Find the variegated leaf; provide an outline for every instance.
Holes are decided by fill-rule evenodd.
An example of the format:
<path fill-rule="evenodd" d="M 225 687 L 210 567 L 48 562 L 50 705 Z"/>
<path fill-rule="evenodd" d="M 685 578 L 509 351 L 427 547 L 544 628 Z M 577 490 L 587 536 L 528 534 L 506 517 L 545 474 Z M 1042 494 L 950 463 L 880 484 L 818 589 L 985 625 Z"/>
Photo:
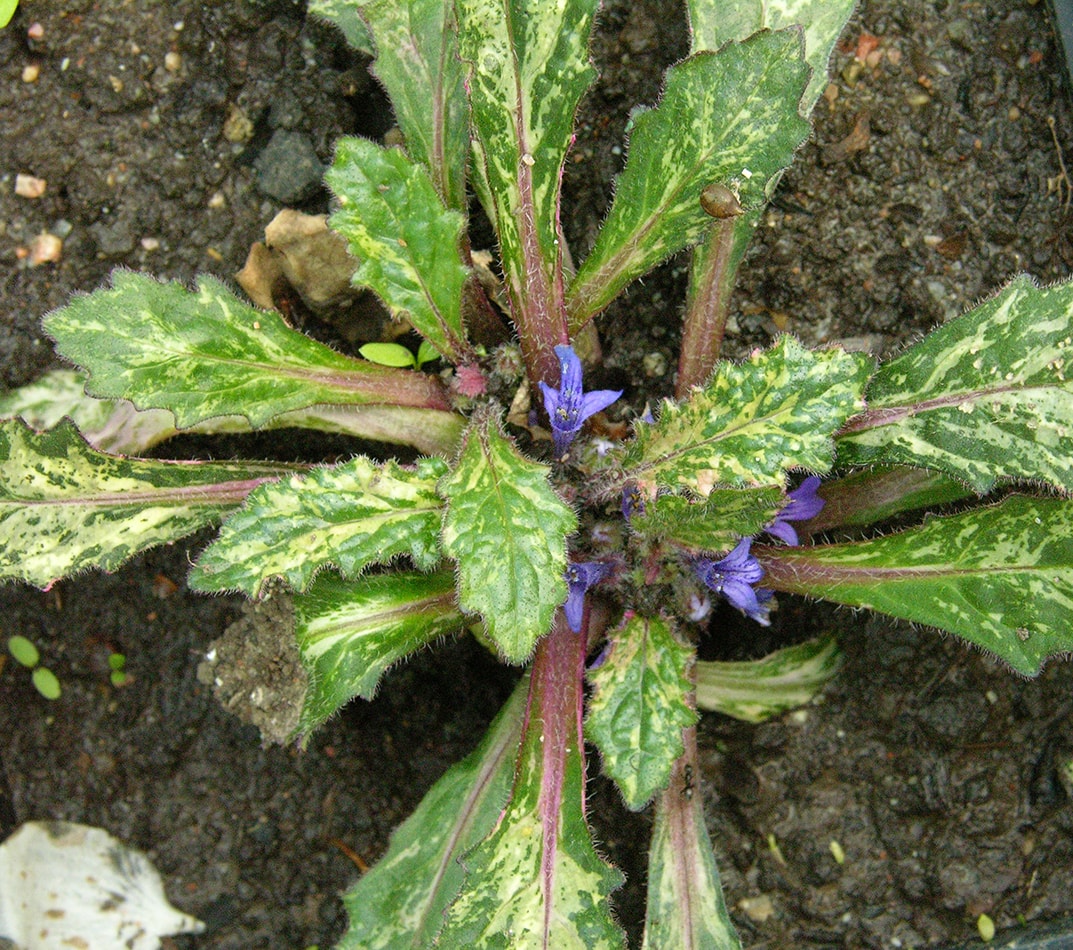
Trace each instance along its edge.
<path fill-rule="evenodd" d="M 469 873 L 457 901 L 450 907 L 438 947 L 498 947 L 525 950 L 617 950 L 624 947 L 624 936 L 611 916 L 607 897 L 622 881 L 622 875 L 603 861 L 595 851 L 585 817 L 585 785 L 584 746 L 580 728 L 584 640 L 570 631 L 560 613 L 553 630 L 538 646 L 531 676 L 525 725 L 512 794 L 494 832 L 462 860 Z"/>
<path fill-rule="evenodd" d="M 307 735 L 355 696 L 371 699 L 383 672 L 396 662 L 429 643 L 460 630 L 463 621 L 455 603 L 453 575 L 447 571 L 429 574 L 393 572 L 347 581 L 330 574 L 321 575 L 307 593 L 294 596 L 295 632 L 302 661 L 310 680 L 299 722 L 299 732 Z"/>
<path fill-rule="evenodd" d="M 752 547 L 765 570 L 764 586 L 871 609 L 952 632 L 998 656 L 1023 675 L 1035 675 L 1049 657 L 1073 651 L 1073 632 L 1068 621 L 1073 607 L 1073 501 L 1013 495 L 994 506 L 929 519 L 919 526 L 869 541 L 801 548 Z"/>
<path fill-rule="evenodd" d="M 610 636 L 610 646 L 602 663 L 587 675 L 593 689 L 585 725 L 586 738 L 600 749 L 605 772 L 615 781 L 628 807 L 637 810 L 644 807 L 656 793 L 667 786 L 673 763 L 683 753 L 682 730 L 696 722 L 697 716 L 686 700 L 692 688 L 688 671 L 695 651 L 679 642 L 667 624 L 659 620 L 634 616 Z"/>
<path fill-rule="evenodd" d="M 265 485 L 248 494 L 245 505 L 225 521 L 215 541 L 200 555 L 188 580 L 193 589 L 205 591 L 238 590 L 256 598 L 271 579 L 282 578 L 293 590 L 304 591 L 318 572 L 326 566 L 337 567 L 345 577 L 355 577 L 371 564 L 385 564 L 400 555 L 408 555 L 420 570 L 430 570 L 440 561 L 439 534 L 443 504 L 436 492 L 436 482 L 448 472 L 447 464 L 438 458 L 421 459 L 413 469 L 404 469 L 392 461 L 380 463 L 361 456 L 350 461 Z"/>
<path fill-rule="evenodd" d="M 811 77 L 801 104 L 802 115 L 808 115 L 827 83 L 828 62 L 834 47 L 854 8 L 855 0 L 737 0 L 733 4 L 720 0 L 686 0 L 694 50 L 716 50 L 729 41 L 742 40 L 762 29 L 778 30 L 795 25 L 803 27 L 805 42 L 805 60 L 811 68 Z"/>
<path fill-rule="evenodd" d="M 463 214 L 445 208 L 424 165 L 416 164 L 398 149 L 387 149 L 360 137 L 344 137 L 337 142 L 334 162 L 325 179 L 340 200 L 341 206 L 330 218 L 330 226 L 345 237 L 358 265 L 352 282 L 372 289 L 386 304 L 394 318 L 408 320 L 442 355 L 457 363 L 467 350 L 461 318 L 462 290 L 469 273 L 458 257 L 464 226 Z"/>
<path fill-rule="evenodd" d="M 794 151 L 807 137 L 810 125 L 798 114 L 798 104 L 808 79 L 799 31 L 760 34 L 716 52 L 700 52 L 669 69 L 660 105 L 639 115 L 633 122 L 627 165 L 617 181 L 614 201 L 593 249 L 570 286 L 567 307 L 573 333 L 631 283 L 668 256 L 704 238 L 712 221 L 699 204 L 702 189 L 711 182 L 725 183 L 737 192 L 745 209 L 765 202 L 772 177 L 791 162 Z"/>
<path fill-rule="evenodd" d="M 481 197 L 497 229 L 504 274 L 514 317 L 522 329 L 523 346 L 533 336 L 549 354 L 553 345 L 564 341 L 558 331 L 561 324 L 563 237 L 559 224 L 561 170 L 573 135 L 573 122 L 578 103 L 595 76 L 587 51 L 596 4 L 594 0 L 456 0 L 460 51 L 467 68 Z"/>
<path fill-rule="evenodd" d="M 439 485 L 447 504 L 442 536 L 444 552 L 458 561 L 460 602 L 463 610 L 482 614 L 488 634 L 507 661 L 520 664 L 530 656 L 537 639 L 549 630 L 555 609 L 566 600 L 566 537 L 576 530 L 576 517 L 550 486 L 547 467 L 522 457 L 492 418 L 477 418 L 468 430 L 456 468 Z"/>
<path fill-rule="evenodd" d="M 702 797 L 693 786 L 694 777 L 684 775 L 661 796 L 657 805 L 649 855 L 645 925 L 642 949 L 650 950 L 740 950 L 741 945 L 727 910 L 710 838 L 704 823 Z"/>
<path fill-rule="evenodd" d="M 48 316 L 43 323 L 61 355 L 88 371 L 87 392 L 96 397 L 128 399 L 138 407 L 171 409 L 180 429 L 217 416 L 244 415 L 256 429 L 276 415 L 318 404 L 381 404 L 447 411 L 451 409 L 440 380 L 414 372 L 387 368 L 343 356 L 289 327 L 278 314 L 247 306 L 216 279 L 202 276 L 193 292 L 174 282 L 162 282 L 131 272 L 115 271 L 111 286 L 80 297 Z"/>
<path fill-rule="evenodd" d="M 111 571 L 142 550 L 175 540 L 214 523 L 261 483 L 293 469 L 289 466 L 254 463 L 200 463 L 153 461 L 106 456 L 90 448 L 69 420 L 44 433 L 34 432 L 18 419 L 0 423 L 0 578 L 21 580 L 45 588 L 58 579 L 91 567 Z"/>
<path fill-rule="evenodd" d="M 100 400 L 84 394 L 85 376 L 74 370 L 54 370 L 33 383 L 0 395 L 0 418 L 21 418 L 36 430 L 50 429 L 66 416 L 71 417 L 88 443 L 101 452 L 123 455 L 139 455 L 177 434 L 174 415 L 165 409 L 137 410 L 129 400 Z M 457 413 L 392 406 L 340 406 L 318 405 L 278 415 L 267 422 L 265 429 L 302 428 L 412 446 L 426 454 L 451 454 L 457 450 L 465 420 Z M 185 431 L 201 434 L 243 433 L 252 431 L 248 420 L 240 415 L 211 418 Z"/>
<path fill-rule="evenodd" d="M 841 666 L 842 655 L 834 635 L 825 635 L 774 652 L 757 660 L 732 662 L 700 661 L 696 662 L 696 703 L 699 708 L 716 712 L 752 723 L 762 722 L 809 702 L 830 680 Z"/>
<path fill-rule="evenodd" d="M 390 97 L 398 125 L 403 134 L 406 150 L 413 160 L 426 167 L 438 193 L 448 208 L 466 211 L 466 171 L 469 143 L 468 105 L 464 87 L 464 72 L 458 53 L 457 31 L 451 27 L 452 2 L 448 0 L 350 0 L 352 6 L 359 7 L 371 30 L 377 53 L 372 69 Z"/>
<path fill-rule="evenodd" d="M 343 897 L 351 923 L 336 950 L 395 950 L 404 934 L 409 947 L 433 947 L 446 907 L 457 896 L 466 873 L 460 857 L 493 831 L 508 799 L 522 730 L 528 679 L 524 677 L 489 729 L 479 747 L 436 782 L 413 814 L 393 833 L 387 853 Z"/>
<path fill-rule="evenodd" d="M 696 501 L 680 495 L 662 495 L 645 503 L 644 512 L 632 514 L 630 527 L 642 535 L 664 538 L 692 552 L 718 552 L 731 550 L 742 537 L 757 534 L 773 521 L 787 502 L 780 488 L 713 489 L 704 501 Z"/>
<path fill-rule="evenodd" d="M 967 482 L 980 494 L 989 491 L 998 480 L 1020 478 L 1043 482 L 1065 492 L 1073 492 L 1073 372 L 1067 379 L 1067 363 L 1073 368 L 1073 282 L 1039 289 L 1024 275 L 972 311 L 942 326 L 897 358 L 882 365 L 868 389 L 868 412 L 850 422 L 839 440 L 839 461 L 850 464 L 899 463 L 935 469 Z"/>
<path fill-rule="evenodd" d="M 342 32 L 348 44 L 357 50 L 371 56 L 374 52 L 372 39 L 367 26 L 359 14 L 355 0 L 309 0 L 307 9 L 310 14 L 326 20 L 336 25 Z"/>
<path fill-rule="evenodd" d="M 710 381 L 681 404 L 665 402 L 657 423 L 639 427 L 636 439 L 625 447 L 622 458 L 623 481 L 638 485 L 649 498 L 660 489 L 687 490 L 706 497 L 717 486 L 782 486 L 785 472 L 795 467 L 823 473 L 831 467 L 834 454 L 833 434 L 862 406 L 861 395 L 872 368 L 871 359 L 836 348 L 812 351 L 785 335 L 770 350 L 754 352 L 743 364 L 719 362 Z"/>

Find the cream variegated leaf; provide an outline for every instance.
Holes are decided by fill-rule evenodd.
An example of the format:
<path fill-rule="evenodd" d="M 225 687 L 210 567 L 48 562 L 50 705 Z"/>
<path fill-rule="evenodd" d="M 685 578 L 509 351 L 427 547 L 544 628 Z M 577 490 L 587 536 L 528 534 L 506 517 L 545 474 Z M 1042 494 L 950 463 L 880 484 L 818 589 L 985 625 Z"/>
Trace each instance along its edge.
<path fill-rule="evenodd" d="M 528 658 L 538 638 L 549 630 L 555 609 L 566 600 L 566 537 L 576 529 L 576 516 L 550 486 L 548 467 L 524 458 L 492 419 L 486 416 L 476 419 L 467 432 L 461 453 L 453 471 L 440 482 L 440 491 L 447 503 L 442 536 L 444 552 L 458 561 L 459 600 L 464 611 L 482 614 L 490 637 L 507 661 L 518 663 Z"/>
<path fill-rule="evenodd" d="M 923 524 L 886 536 L 860 542 L 796 548 L 752 546 L 765 571 L 764 586 L 873 610 L 947 630 L 998 656 L 1023 675 L 1035 675 L 1049 657 L 1073 652 L 1069 618 L 1073 609 L 1073 500 L 1012 495 L 996 505 L 926 520 Z"/>
<path fill-rule="evenodd" d="M 571 330 L 576 331 L 633 281 L 672 254 L 705 238 L 713 221 L 700 204 L 701 191 L 712 182 L 731 186 L 747 210 L 765 203 L 774 175 L 790 164 L 794 152 L 807 136 L 810 128 L 797 106 L 809 76 L 798 31 L 763 33 L 715 52 L 699 52 L 668 70 L 661 103 L 633 119 L 627 163 L 616 184 L 614 201 L 593 248 L 569 288 L 567 304 Z"/>
<path fill-rule="evenodd" d="M 327 566 L 338 568 L 345 577 L 355 577 L 371 564 L 385 564 L 402 555 L 409 556 L 417 567 L 428 571 L 440 561 L 439 534 L 443 503 L 436 491 L 437 481 L 448 472 L 447 464 L 438 458 L 421 459 L 413 468 L 403 468 L 392 461 L 378 462 L 360 457 L 335 466 L 323 467 L 260 487 L 247 496 L 245 505 L 224 522 L 217 539 L 200 555 L 188 580 L 193 589 L 208 591 L 239 590 L 254 598 L 274 578 L 281 578 L 295 591 L 305 591 L 318 571 Z"/>
<path fill-rule="evenodd" d="M 45 318 L 44 325 L 59 353 L 88 372 L 87 392 L 95 397 L 128 399 L 138 408 L 171 409 L 181 429 L 215 417 L 241 415 L 256 429 L 278 415 L 316 405 L 383 405 L 449 413 L 451 407 L 439 379 L 415 372 L 388 368 L 347 357 L 289 327 L 278 313 L 259 310 L 243 302 L 219 281 L 202 275 L 195 290 L 126 271 L 115 271 L 111 286 L 80 297 Z"/>
<path fill-rule="evenodd" d="M 696 722 L 697 715 L 686 700 L 692 688 L 688 672 L 695 652 L 678 640 L 668 625 L 659 619 L 634 616 L 611 635 L 602 663 L 587 675 L 593 688 L 585 725 L 586 738 L 600 750 L 605 772 L 615 781 L 629 809 L 641 809 L 667 785 L 673 763 L 683 753 L 682 730 Z"/>
<path fill-rule="evenodd" d="M 462 292 L 469 273 L 458 258 L 465 224 L 462 213 L 445 207 L 425 167 L 413 161 L 398 149 L 388 149 L 361 137 L 344 137 L 337 141 L 334 162 L 325 179 L 340 201 L 341 207 L 330 216 L 330 227 L 342 234 L 357 262 L 353 283 L 370 288 L 383 300 L 395 319 L 407 319 L 442 355 L 457 363 L 468 349 L 461 320 Z"/>
<path fill-rule="evenodd" d="M 836 348 L 812 351 L 785 335 L 769 350 L 755 352 L 742 363 L 720 362 L 708 383 L 679 404 L 665 402 L 655 424 L 638 426 L 637 437 L 622 452 L 623 481 L 637 485 L 647 497 L 654 497 L 659 490 L 688 491 L 706 498 L 715 487 L 782 486 L 786 472 L 794 468 L 825 473 L 835 458 L 833 436 L 862 405 L 861 395 L 872 369 L 871 359 Z"/>
<path fill-rule="evenodd" d="M 21 580 L 45 588 L 58 579 L 91 567 L 112 571 L 134 555 L 150 547 L 171 542 L 218 521 L 261 483 L 293 470 L 293 466 L 243 462 L 225 463 L 152 461 L 109 456 L 91 449 L 69 420 L 47 432 L 35 432 L 18 419 L 0 423 L 0 578 Z"/>
<path fill-rule="evenodd" d="M 811 77 L 801 104 L 801 113 L 807 116 L 827 83 L 828 62 L 833 49 L 855 6 L 855 0 L 737 0 L 733 4 L 720 0 L 686 0 L 694 50 L 717 50 L 727 42 L 744 39 L 762 29 L 778 30 L 797 25 L 803 29 L 805 41 L 805 60 L 811 68 Z"/>
<path fill-rule="evenodd" d="M 306 736 L 354 697 L 372 698 L 383 672 L 403 658 L 430 643 L 460 630 L 464 621 L 455 603 L 454 578 L 450 571 L 423 573 L 396 571 L 347 581 L 327 572 L 318 578 L 308 592 L 294 596 L 295 637 L 309 683 L 298 725 L 298 732 Z"/>
<path fill-rule="evenodd" d="M 1073 492 L 1073 282 L 1040 289 L 1024 275 L 972 311 L 943 325 L 898 357 L 881 365 L 867 391 L 868 411 L 850 422 L 839 439 L 839 461 L 849 464 L 901 464 L 932 468 L 968 483 L 981 495 L 1003 479 L 1025 479 L 1045 483 L 1063 492 Z"/>

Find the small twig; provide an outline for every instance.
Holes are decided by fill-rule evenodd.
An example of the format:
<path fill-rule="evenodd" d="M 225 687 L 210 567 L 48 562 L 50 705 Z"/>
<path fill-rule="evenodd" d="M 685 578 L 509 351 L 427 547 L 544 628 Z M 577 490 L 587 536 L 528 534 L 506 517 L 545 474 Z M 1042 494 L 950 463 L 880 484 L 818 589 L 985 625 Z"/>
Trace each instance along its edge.
<path fill-rule="evenodd" d="M 1068 208 L 1073 197 L 1073 184 L 1069 178 L 1056 131 L 1056 121 L 1053 115 L 1047 115 L 1047 123 L 1051 133 L 1060 169 L 1060 174 L 1048 180 L 1048 191 L 1057 191 L 1064 209 Z M 1062 198 L 1064 188 L 1064 199 Z"/>

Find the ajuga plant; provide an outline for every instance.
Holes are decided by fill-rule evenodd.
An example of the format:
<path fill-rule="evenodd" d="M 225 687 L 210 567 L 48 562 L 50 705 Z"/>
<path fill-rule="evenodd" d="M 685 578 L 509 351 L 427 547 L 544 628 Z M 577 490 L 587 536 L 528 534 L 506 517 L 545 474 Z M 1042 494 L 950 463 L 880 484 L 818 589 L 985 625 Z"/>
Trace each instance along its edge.
<path fill-rule="evenodd" d="M 654 808 L 644 945 L 655 948 L 738 947 L 695 788 L 698 708 L 756 720 L 805 700 L 837 663 L 832 642 L 806 643 L 739 667 L 696 660 L 711 603 L 721 598 L 761 626 L 783 592 L 882 612 L 964 638 L 1027 677 L 1073 646 L 1073 390 L 1064 373 L 1073 349 L 1073 285 L 1039 288 L 1021 277 L 884 364 L 836 346 L 810 350 L 789 335 L 735 363 L 719 357 L 735 273 L 764 206 L 802 141 L 850 0 L 688 0 L 692 53 L 668 70 L 659 104 L 632 115 L 627 158 L 594 246 L 575 259 L 563 239 L 561 185 L 579 102 L 595 77 L 588 46 L 598 0 L 321 0 L 311 5 L 373 54 L 373 70 L 392 100 L 402 145 L 389 147 L 359 137 L 340 140 L 327 178 L 336 206 L 329 222 L 354 255 L 353 284 L 370 289 L 425 342 L 421 357 L 360 359 L 329 349 L 206 277 L 192 289 L 128 272 L 45 318 L 58 352 L 78 368 L 6 397 L 0 431 L 2 575 L 40 586 L 89 567 L 112 570 L 136 552 L 219 523 L 218 535 L 193 561 L 191 587 L 279 602 L 306 676 L 286 736 L 300 742 L 352 697 L 371 697 L 390 665 L 446 636 L 471 635 L 526 674 L 478 747 L 439 781 L 346 898 L 351 923 L 341 947 L 620 947 L 626 942 L 611 905 L 622 875 L 602 858 L 586 821 L 587 746 L 631 809 Z M 585 388 L 603 310 L 635 280 L 679 251 L 692 254 L 675 397 L 651 408 L 622 405 L 618 391 Z M 405 459 L 360 456 L 307 468 L 264 461 L 169 462 L 138 457 L 177 430 L 234 431 L 288 426 L 347 433 L 414 449 Z M 475 264 L 469 195 L 495 228 L 494 266 Z"/>

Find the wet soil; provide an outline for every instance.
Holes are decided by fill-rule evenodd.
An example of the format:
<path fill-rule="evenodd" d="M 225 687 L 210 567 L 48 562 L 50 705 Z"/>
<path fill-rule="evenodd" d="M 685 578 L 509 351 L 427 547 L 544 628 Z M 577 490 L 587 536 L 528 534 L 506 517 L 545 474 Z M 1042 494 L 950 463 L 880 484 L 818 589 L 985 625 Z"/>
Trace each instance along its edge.
<path fill-rule="evenodd" d="M 200 536 L 138 558 L 115 575 L 83 575 L 41 592 L 13 585 L 0 590 L 4 632 L 33 638 L 63 686 L 59 701 L 45 702 L 13 662 L 0 669 L 0 823 L 53 817 L 96 824 L 149 853 L 164 875 L 172 902 L 206 920 L 208 931 L 174 945 L 222 950 L 333 945 L 346 926 L 338 894 L 384 851 L 391 830 L 452 762 L 470 750 L 515 680 L 470 641 L 439 645 L 389 674 L 376 701 L 353 704 L 315 735 L 306 751 L 260 745 L 258 733 L 222 709 L 196 675 L 208 645 L 241 613 L 237 599 L 196 597 L 183 586 L 189 559 L 207 540 Z M 1054 662 L 1028 682 L 953 639 L 867 615 L 810 608 L 787 598 L 768 632 L 717 613 L 710 648 L 724 657 L 754 655 L 823 628 L 837 631 L 847 662 L 818 703 L 765 725 L 747 726 L 712 715 L 700 725 L 702 792 L 734 920 L 747 947 L 912 947 L 971 940 L 983 911 L 1003 928 L 1073 915 L 1073 806 L 1065 767 L 1073 757 L 1073 665 Z M 384 134 L 391 115 L 358 57 L 290 2 L 207 4 L 74 0 L 64 4 L 27 4 L 0 39 L 0 368 L 5 386 L 20 386 L 56 364 L 38 319 L 121 266 L 188 281 L 201 270 L 230 280 L 274 213 L 285 205 L 322 212 L 327 198 L 315 178 L 340 133 Z M 1044 282 L 1068 277 L 1073 254 L 1068 180 L 1062 177 L 1073 128 L 1052 28 L 1044 4 L 876 0 L 862 3 L 834 57 L 832 88 L 816 107 L 814 136 L 784 180 L 743 269 L 727 346 L 733 356 L 790 329 L 812 344 L 838 340 L 885 354 L 966 308 L 1021 270 Z M 607 4 L 594 45 L 601 81 L 585 105 L 567 179 L 568 235 L 579 259 L 592 241 L 620 163 L 628 109 L 657 99 L 663 69 L 687 51 L 684 21 L 656 1 Z M 605 319 L 606 373 L 637 407 L 672 390 L 684 269 L 674 260 L 617 302 Z M 634 939 L 643 913 L 645 817 L 627 814 L 606 782 L 594 778 L 590 810 L 605 851 L 629 876 L 617 906 Z M 36 237 L 46 232 L 64 240 L 59 260 L 29 266 Z M 124 653 L 131 681 L 118 690 L 108 682 L 108 655 Z M 16 173 L 48 182 L 39 199 L 15 195 Z M 258 448 L 294 457 L 310 449 L 277 435 Z M 872 58 L 853 64 L 864 33 L 880 40 Z"/>

